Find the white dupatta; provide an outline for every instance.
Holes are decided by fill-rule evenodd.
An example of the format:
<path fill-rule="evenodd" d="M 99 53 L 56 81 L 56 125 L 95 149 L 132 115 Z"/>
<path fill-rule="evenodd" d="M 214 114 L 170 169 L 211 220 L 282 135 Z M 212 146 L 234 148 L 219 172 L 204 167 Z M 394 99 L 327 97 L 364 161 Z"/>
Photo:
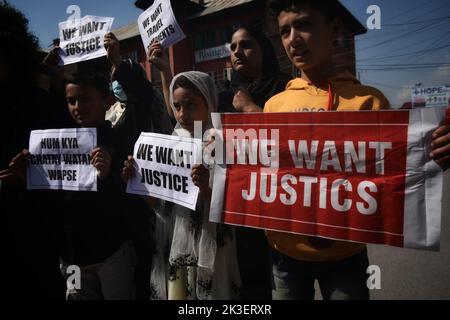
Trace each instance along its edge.
<path fill-rule="evenodd" d="M 235 245 L 234 229 L 214 223 L 209 222 L 209 202 L 199 198 L 196 210 L 192 211 L 184 207 L 175 204 L 170 206 L 170 211 L 165 214 L 165 223 L 161 228 L 166 235 L 170 249 L 168 255 L 169 268 L 167 292 L 160 292 L 160 296 L 166 296 L 170 299 L 210 299 L 227 300 L 239 298 L 239 290 L 241 285 Z M 205 99 L 208 107 L 208 122 L 204 130 L 212 128 L 211 113 L 216 112 L 218 105 L 218 99 L 216 87 L 210 76 L 201 72 L 192 71 L 179 74 L 174 78 L 170 87 L 170 102 L 172 110 L 176 112 L 173 102 L 173 95 L 174 87 L 178 78 L 183 76 L 193 84 L 201 93 Z M 191 133 L 183 128 L 178 122 L 173 134 L 178 136 L 191 137 Z M 155 285 L 161 290 L 165 291 L 160 282 Z M 210 186 L 212 186 L 212 174 L 210 174 Z M 160 234 L 156 237 L 165 237 Z M 170 231 L 168 225 L 172 226 Z M 162 231 L 156 229 L 157 233 Z M 158 269 L 164 267 L 160 265 Z"/>

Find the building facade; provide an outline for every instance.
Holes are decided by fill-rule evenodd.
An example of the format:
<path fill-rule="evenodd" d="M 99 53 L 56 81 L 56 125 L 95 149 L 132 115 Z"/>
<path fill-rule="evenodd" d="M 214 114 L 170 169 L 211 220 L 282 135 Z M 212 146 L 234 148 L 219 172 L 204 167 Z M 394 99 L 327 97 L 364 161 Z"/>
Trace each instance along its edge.
<path fill-rule="evenodd" d="M 231 72 L 230 54 L 227 48 L 234 30 L 240 25 L 250 23 L 262 29 L 271 40 L 276 50 L 280 66 L 284 73 L 295 76 L 296 72 L 287 57 L 281 43 L 276 19 L 270 11 L 266 0 L 172 0 L 172 6 L 177 20 L 187 37 L 169 49 L 169 54 L 172 71 L 176 74 L 184 71 L 193 70 L 203 71 L 211 75 L 219 86 L 227 79 L 230 80 Z M 147 62 L 145 51 L 140 36 L 137 24 L 133 23 L 129 25 L 113 30 L 120 41 L 123 55 L 141 63 L 151 80 L 157 85 L 160 83 L 159 72 Z M 344 46 L 336 55 L 336 62 L 355 74 L 355 35 L 365 33 L 365 28 L 352 16 L 354 20 L 347 31 L 349 35 L 344 41 Z M 134 5 L 144 10 L 152 4 L 154 0 L 137 0 Z"/>

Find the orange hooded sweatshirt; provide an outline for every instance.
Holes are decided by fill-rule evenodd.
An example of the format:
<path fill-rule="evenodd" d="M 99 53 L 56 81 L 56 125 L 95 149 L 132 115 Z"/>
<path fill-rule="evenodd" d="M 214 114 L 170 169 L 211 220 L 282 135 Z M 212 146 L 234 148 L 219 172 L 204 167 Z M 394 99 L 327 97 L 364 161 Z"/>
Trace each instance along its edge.
<path fill-rule="evenodd" d="M 319 111 L 350 111 L 390 109 L 390 103 L 379 90 L 362 85 L 350 72 L 344 72 L 329 79 L 328 90 L 320 89 L 300 78 L 296 78 L 288 83 L 286 90 L 271 98 L 265 105 L 264 112 L 296 112 Z M 286 255 L 301 261 L 335 261 L 351 257 L 364 251 L 366 245 L 357 243 L 345 242 L 279 232 L 267 231 L 268 243 L 275 249 Z"/>
<path fill-rule="evenodd" d="M 364 86 L 349 72 L 345 72 L 332 77 L 329 81 L 328 88 L 324 89 L 318 88 L 299 77 L 289 82 L 285 91 L 278 94 L 271 98 L 265 105 L 264 112 L 292 112 L 315 111 L 348 111 L 369 110 L 390 109 L 390 103 L 380 91 L 372 87 Z"/>

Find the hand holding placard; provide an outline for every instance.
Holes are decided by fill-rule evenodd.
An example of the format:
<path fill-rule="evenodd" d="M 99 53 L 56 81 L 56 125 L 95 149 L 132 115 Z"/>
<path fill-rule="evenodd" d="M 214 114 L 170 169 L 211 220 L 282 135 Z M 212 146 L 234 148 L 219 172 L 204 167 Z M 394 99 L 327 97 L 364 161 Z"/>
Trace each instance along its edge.
<path fill-rule="evenodd" d="M 111 160 L 109 155 L 103 149 L 93 150 L 97 144 L 97 129 L 81 128 L 78 129 L 44 130 L 36 131 L 32 131 L 30 135 L 29 158 L 29 164 L 27 168 L 27 181 L 28 189 L 44 189 L 78 191 L 97 191 L 97 173 L 101 179 L 108 174 Z"/>
<path fill-rule="evenodd" d="M 176 20 L 171 6 L 171 2 L 166 0 L 156 0 L 152 6 L 139 16 L 138 21 L 138 25 L 145 50 L 148 52 L 150 45 L 155 41 L 160 42 L 163 48 L 167 48 L 184 39 L 185 35 Z"/>
<path fill-rule="evenodd" d="M 191 176 L 193 166 L 201 161 L 201 141 L 196 139 L 162 135 L 149 133 L 142 133 L 135 146 L 134 157 L 125 162 L 125 167 L 122 174 L 122 178 L 128 182 L 127 192 L 166 200 L 194 210 L 196 206 L 199 190 L 193 182 Z M 132 168 L 134 172 L 131 173 Z"/>
<path fill-rule="evenodd" d="M 61 41 L 60 46 L 60 55 L 65 65 L 98 58 L 106 55 L 107 53 L 103 45 L 104 36 L 110 31 L 114 20 L 114 18 L 90 16 L 86 16 L 81 19 L 73 21 L 64 21 L 59 24 L 60 36 Z"/>
<path fill-rule="evenodd" d="M 107 57 L 108 59 L 115 68 L 118 68 L 122 62 L 122 58 L 120 48 L 120 43 L 116 36 L 111 32 L 110 32 L 105 35 L 104 40 L 104 46 L 107 52 Z"/>

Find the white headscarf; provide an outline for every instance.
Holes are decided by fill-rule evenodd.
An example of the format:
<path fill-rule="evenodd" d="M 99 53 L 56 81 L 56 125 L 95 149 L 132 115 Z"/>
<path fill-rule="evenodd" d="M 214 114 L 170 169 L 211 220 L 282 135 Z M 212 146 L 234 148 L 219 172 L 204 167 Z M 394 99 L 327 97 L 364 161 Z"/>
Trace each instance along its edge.
<path fill-rule="evenodd" d="M 175 85 L 178 79 L 183 76 L 189 80 L 201 93 L 205 99 L 208 109 L 208 121 L 206 129 L 212 128 L 211 113 L 217 112 L 218 106 L 218 96 L 216 87 L 214 82 L 212 78 L 207 74 L 202 72 L 196 71 L 191 71 L 187 72 L 181 73 L 174 77 L 170 86 L 170 105 L 175 115 L 176 111 L 173 101 L 174 99 L 173 94 Z M 175 132 L 177 135 L 182 132 L 181 127 L 178 122 L 175 128 Z M 183 134 L 179 134 L 184 136 L 187 134 L 185 133 Z"/>
<path fill-rule="evenodd" d="M 235 295 L 235 288 L 240 286 L 240 279 L 236 256 L 236 251 L 234 241 L 228 240 L 226 245 L 218 245 L 217 224 L 209 222 L 209 202 L 199 198 L 195 213 L 184 207 L 177 205 L 173 205 L 167 215 L 160 216 L 160 221 L 164 223 L 157 228 L 160 232 L 156 236 L 158 245 L 162 246 L 167 238 L 170 249 L 169 258 L 170 266 L 186 266 L 195 267 L 189 269 L 189 287 L 194 290 L 191 294 L 200 299 L 232 299 Z M 170 87 L 170 103 L 172 110 L 176 112 L 173 101 L 173 93 L 176 82 L 182 75 L 199 90 L 205 99 L 208 107 L 208 122 L 204 130 L 212 128 L 211 113 L 216 112 L 218 105 L 217 91 L 212 78 L 205 73 L 194 71 L 178 74 L 173 80 Z M 187 289 L 179 286 L 180 280 L 171 281 L 167 292 L 164 285 L 165 281 L 164 265 L 157 265 L 154 260 L 152 274 L 153 288 L 158 292 L 158 296 L 173 298 L 181 291 L 184 295 Z M 178 123 L 173 134 L 179 136 L 191 137 L 191 134 Z M 200 284 L 212 283 L 211 289 Z M 198 214 L 202 214 L 201 217 L 193 218 Z M 212 185 L 212 174 L 211 174 L 210 185 Z"/>

